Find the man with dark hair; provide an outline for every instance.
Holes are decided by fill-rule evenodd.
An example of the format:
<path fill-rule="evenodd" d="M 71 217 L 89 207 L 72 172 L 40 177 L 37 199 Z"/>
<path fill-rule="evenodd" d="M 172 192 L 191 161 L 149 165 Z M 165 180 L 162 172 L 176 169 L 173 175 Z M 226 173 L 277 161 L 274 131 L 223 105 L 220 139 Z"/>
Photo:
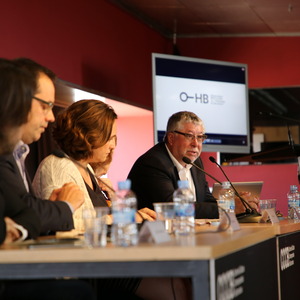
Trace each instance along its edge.
<path fill-rule="evenodd" d="M 37 63 L 27 58 L 14 59 L 13 62 L 19 68 L 30 75 L 34 80 L 36 87 L 33 93 L 32 101 L 27 120 L 23 127 L 22 135 L 17 144 L 12 155 L 0 158 L 0 171 L 2 178 L 5 178 L 8 188 L 16 193 L 20 198 L 24 199 L 28 206 L 33 208 L 37 213 L 41 221 L 41 234 L 48 234 L 57 231 L 68 231 L 74 229 L 73 212 L 82 205 L 84 197 L 82 192 L 76 184 L 72 183 L 67 183 L 61 189 L 54 190 L 48 201 L 35 197 L 31 185 L 31 181 L 27 173 L 25 166 L 25 159 L 29 152 L 28 144 L 38 140 L 47 127 L 49 122 L 53 122 L 55 119 L 52 110 L 54 103 L 55 91 L 54 84 L 55 76 L 53 72 Z"/>
<path fill-rule="evenodd" d="M 14 60 L 14 61 L 21 69 L 26 71 L 32 75 L 35 79 L 37 84 L 37 88 L 35 94 L 33 98 L 31 110 L 29 115 L 28 120 L 23 131 L 22 140 L 27 145 L 39 140 L 42 134 L 47 127 L 49 122 L 54 122 L 55 119 L 52 110 L 54 105 L 55 89 L 54 84 L 56 77 L 52 71 L 28 58 L 19 58 Z"/>
<path fill-rule="evenodd" d="M 27 121 L 27 117 L 31 107 L 32 98 L 36 89 L 36 83 L 33 77 L 28 73 L 20 69 L 10 61 L 0 58 L 0 157 L 12 152 L 17 142 L 21 137 L 23 128 L 23 124 Z M 61 300 L 91 300 L 95 299 L 91 286 L 86 282 L 78 280 L 16 280 L 0 281 L 0 299 L 5 300 L 16 300 L 20 299 L 27 300 L 37 299 L 50 300 L 54 299 Z M 7 185 L 7 181 L 0 177 L 0 244 L 4 243 L 8 244 L 20 238 L 23 239 L 28 236 L 32 238 L 36 237 L 40 230 L 40 224 L 39 219 L 35 211 L 27 206 Z"/>
<path fill-rule="evenodd" d="M 23 72 L 16 67 L 9 61 L 5 59 L 0 59 L 0 149 L 0 157 L 4 158 L 4 155 L 10 154 L 13 150 L 22 133 L 22 125 L 27 121 L 27 117 L 31 106 L 32 96 L 36 86 L 34 81 L 27 73 Z M 40 221 L 35 212 L 31 209 L 11 190 L 7 186 L 6 182 L 0 175 L 0 244 L 4 241 L 9 242 L 21 237 L 24 238 L 29 237 L 34 238 L 38 236 L 40 232 Z"/>
<path fill-rule="evenodd" d="M 1 129 L 0 134 L 0 140 L 1 154 L 10 153 L 12 151 L 11 147 L 15 145 L 21 134 L 15 134 L 13 139 L 8 138 L 8 135 L 14 131 L 21 133 L 20 126 L 24 124 L 27 120 L 31 105 L 32 100 L 31 98 L 36 87 L 35 81 L 25 72 L 20 70 L 10 61 L 0 58 L 1 74 L 0 88 L 1 92 L 0 113 L 0 125 Z M 18 105 L 16 105 L 16 99 L 18 99 L 22 97 L 22 102 Z M 6 149 L 2 147 L 7 147 L 7 151 Z M 11 84 L 15 81 L 15 84 Z"/>

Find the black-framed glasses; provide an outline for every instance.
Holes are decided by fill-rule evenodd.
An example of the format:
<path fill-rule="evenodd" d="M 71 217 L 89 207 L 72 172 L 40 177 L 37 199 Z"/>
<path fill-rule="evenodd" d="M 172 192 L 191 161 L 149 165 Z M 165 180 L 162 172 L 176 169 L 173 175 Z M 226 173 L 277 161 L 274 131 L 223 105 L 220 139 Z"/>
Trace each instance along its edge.
<path fill-rule="evenodd" d="M 201 143 L 205 141 L 206 138 L 207 140 L 207 135 L 203 134 L 204 135 L 195 135 L 187 133 L 185 133 L 178 131 L 176 131 L 176 130 L 172 132 L 185 136 L 185 138 L 191 141 L 195 139 L 196 139 L 198 143 Z"/>
<path fill-rule="evenodd" d="M 44 105 L 42 106 L 45 113 L 46 113 L 51 110 L 53 109 L 54 105 L 54 103 L 49 101 L 46 101 L 35 96 L 33 96 L 33 100 L 34 99 L 38 101 Z"/>

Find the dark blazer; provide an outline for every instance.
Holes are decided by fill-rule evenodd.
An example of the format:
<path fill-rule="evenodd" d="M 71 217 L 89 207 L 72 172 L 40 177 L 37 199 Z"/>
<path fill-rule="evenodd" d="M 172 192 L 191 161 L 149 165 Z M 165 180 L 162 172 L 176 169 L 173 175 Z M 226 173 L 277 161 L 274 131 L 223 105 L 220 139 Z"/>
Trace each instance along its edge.
<path fill-rule="evenodd" d="M 25 187 L 24 183 L 13 155 L 9 155 L 5 156 L 0 156 L 0 179 L 6 182 L 7 190 L 10 190 L 18 199 L 29 207 L 33 208 L 39 217 L 41 221 L 41 234 L 47 234 L 51 232 L 60 231 L 68 231 L 74 228 L 72 212 L 67 203 L 60 201 L 55 201 L 45 200 L 35 197 L 32 193 L 28 193 Z M 31 183 L 29 180 L 30 190 L 32 190 Z"/>
<path fill-rule="evenodd" d="M 14 186 L 10 184 L 7 180 L 7 172 L 6 172 L 0 168 L 0 245 L 5 238 L 6 234 L 6 228 L 3 217 L 9 217 L 13 220 L 18 224 L 22 225 L 28 232 L 28 238 L 36 238 L 40 233 L 41 228 L 40 219 L 37 215 L 35 211 L 26 204 L 15 192 Z M 14 181 L 14 179 L 9 178 Z M 2 158 L 0 155 L 0 159 Z"/>
<path fill-rule="evenodd" d="M 35 238 L 39 236 L 40 232 L 40 220 L 35 211 L 27 206 L 24 202 L 20 203 L 20 199 L 16 198 L 14 194 L 9 191 L 3 192 L 3 187 L 0 179 L 0 244 L 2 244 L 6 236 L 6 225 L 4 221 L 4 217 L 9 217 L 13 220 L 18 224 L 23 226 L 28 232 L 28 238 Z"/>
<path fill-rule="evenodd" d="M 132 190 L 136 193 L 139 209 L 146 207 L 153 209 L 153 202 L 173 202 L 172 196 L 177 187 L 177 182 L 179 178 L 178 172 L 167 151 L 164 143 L 158 143 L 137 159 L 127 177 L 132 180 Z M 196 199 L 195 212 L 196 218 L 218 218 L 218 211 L 216 199 L 212 195 L 209 190 L 204 173 L 200 171 L 196 168 L 192 166 L 191 170 L 196 192 Z M 203 168 L 202 162 L 199 157 L 194 163 Z"/>
<path fill-rule="evenodd" d="M 4 221 L 4 199 L 2 194 L 0 192 L 0 245 L 2 244 L 5 238 L 6 234 L 6 225 Z"/>

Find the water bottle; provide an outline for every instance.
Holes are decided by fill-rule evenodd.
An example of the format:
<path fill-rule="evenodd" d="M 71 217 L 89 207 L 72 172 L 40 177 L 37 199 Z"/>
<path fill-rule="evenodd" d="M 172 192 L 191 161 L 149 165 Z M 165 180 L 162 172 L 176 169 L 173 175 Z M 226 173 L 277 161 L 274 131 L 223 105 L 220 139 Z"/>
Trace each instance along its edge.
<path fill-rule="evenodd" d="M 136 197 L 134 193 L 131 189 L 131 181 L 129 180 L 118 182 L 118 189 L 114 198 L 112 201 L 112 207 L 113 221 L 111 237 L 112 241 L 115 245 L 124 247 L 136 245 L 138 242 L 138 230 L 137 225 L 135 221 L 135 216 L 137 208 L 137 202 Z"/>
<path fill-rule="evenodd" d="M 175 223 L 174 230 L 176 235 L 188 235 L 194 233 L 195 229 L 195 214 L 194 197 L 192 192 L 189 187 L 188 180 L 178 180 L 178 188 L 173 194 L 173 201 L 175 204 Z"/>
<path fill-rule="evenodd" d="M 288 193 L 287 192 L 288 208 L 288 218 L 293 219 L 299 219 L 297 214 L 296 211 L 299 212 L 300 212 L 300 196 L 297 185 L 290 185 L 290 189 Z"/>
<path fill-rule="evenodd" d="M 221 189 L 219 194 L 218 205 L 222 207 L 226 212 L 230 212 L 234 213 L 235 211 L 235 195 L 233 190 L 231 187 L 230 182 L 226 181 L 227 182 L 222 182 L 222 189 Z"/>

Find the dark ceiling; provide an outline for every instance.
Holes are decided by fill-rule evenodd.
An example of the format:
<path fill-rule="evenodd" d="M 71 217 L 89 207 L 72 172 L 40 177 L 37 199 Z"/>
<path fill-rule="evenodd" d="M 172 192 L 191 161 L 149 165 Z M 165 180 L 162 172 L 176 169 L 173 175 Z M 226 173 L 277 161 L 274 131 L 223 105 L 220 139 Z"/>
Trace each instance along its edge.
<path fill-rule="evenodd" d="M 300 0 L 107 0 L 118 6 L 150 26 L 164 36 L 171 38 L 175 32 L 178 37 L 229 36 L 267 36 L 300 35 Z"/>
<path fill-rule="evenodd" d="M 200 37 L 215 36 L 213 37 L 236 36 L 300 36 L 300 0 L 180 0 L 107 0 L 112 3 L 149 26 L 165 37 L 176 41 L 176 38 Z M 296 87 L 288 87 L 284 88 L 258 89 L 249 91 L 250 120 L 253 122 L 252 126 L 284 126 L 287 122 L 292 125 L 300 123 L 300 88 Z M 261 114 L 259 112 L 267 112 L 272 115 Z"/>

